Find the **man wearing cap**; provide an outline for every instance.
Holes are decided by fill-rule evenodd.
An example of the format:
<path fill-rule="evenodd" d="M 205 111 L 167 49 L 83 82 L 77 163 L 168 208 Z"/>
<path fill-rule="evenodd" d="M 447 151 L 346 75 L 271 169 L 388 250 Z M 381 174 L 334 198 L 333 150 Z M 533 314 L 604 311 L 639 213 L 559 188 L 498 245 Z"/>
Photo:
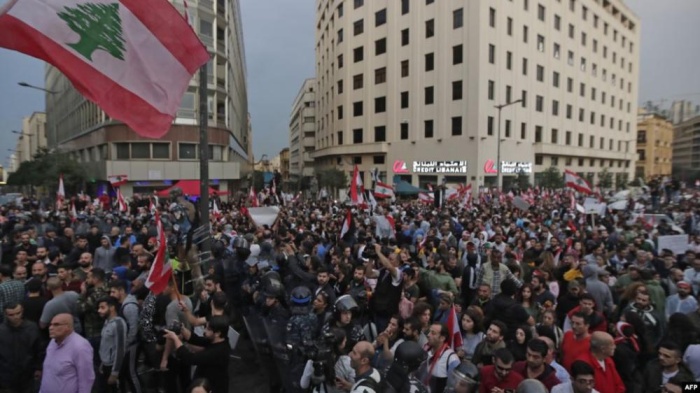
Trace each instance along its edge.
<path fill-rule="evenodd" d="M 676 284 L 677 293 L 668 297 L 667 296 L 665 312 L 667 319 L 674 313 L 681 313 L 688 314 L 697 311 L 698 307 L 697 300 L 691 295 L 692 287 L 687 281 L 681 281 Z"/>

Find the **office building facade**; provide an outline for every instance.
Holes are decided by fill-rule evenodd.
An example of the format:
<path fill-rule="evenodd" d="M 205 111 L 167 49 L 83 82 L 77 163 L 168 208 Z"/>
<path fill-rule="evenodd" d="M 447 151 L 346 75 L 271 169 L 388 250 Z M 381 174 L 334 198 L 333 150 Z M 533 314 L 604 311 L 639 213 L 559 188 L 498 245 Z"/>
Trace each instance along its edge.
<path fill-rule="evenodd" d="M 316 124 L 316 113 L 315 109 L 316 101 L 316 93 L 315 95 L 316 81 L 313 77 L 305 80 L 300 89 L 293 103 L 289 126 L 289 174 L 290 186 L 294 189 L 298 189 L 303 178 L 311 179 L 309 178 L 314 175 L 314 160 L 313 155 L 315 148 Z"/>
<path fill-rule="evenodd" d="M 700 178 L 700 114 L 698 116 L 688 119 L 674 126 L 673 153 L 673 166 L 672 171 L 674 176 L 683 181 L 690 182 L 694 182 Z"/>
<path fill-rule="evenodd" d="M 641 109 L 639 111 L 637 129 L 637 157 L 635 178 L 640 178 L 646 180 L 661 176 L 670 176 L 672 172 L 673 146 L 673 124 L 665 117 L 656 113 L 649 113 Z"/>
<path fill-rule="evenodd" d="M 634 174 L 639 56 L 640 22 L 621 0 L 562 0 L 552 1 L 518 0 L 504 1 L 316 0 L 316 130 L 314 159 L 316 167 L 337 167 L 349 173 L 357 164 L 367 183 L 371 169 L 378 168 L 382 179 L 391 181 L 397 175 L 417 186 L 441 182 L 446 175 L 448 183 L 471 183 L 477 186 L 495 185 L 498 165 L 502 167 L 505 187 L 521 172 L 537 182 L 539 174 L 551 166 L 594 177 L 605 167 L 619 180 Z M 519 100 L 523 101 L 502 109 L 500 118 L 495 106 Z M 498 164 L 499 127 L 501 155 Z"/>

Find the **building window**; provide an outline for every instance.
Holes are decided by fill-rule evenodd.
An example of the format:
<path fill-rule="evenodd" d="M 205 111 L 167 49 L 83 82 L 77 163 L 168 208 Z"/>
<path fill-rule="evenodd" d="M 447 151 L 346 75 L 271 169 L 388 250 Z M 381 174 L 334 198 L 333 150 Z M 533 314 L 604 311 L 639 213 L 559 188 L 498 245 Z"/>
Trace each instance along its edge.
<path fill-rule="evenodd" d="M 555 14 L 554 17 L 554 26 L 555 30 L 560 31 L 561 23 L 561 19 L 559 15 Z"/>
<path fill-rule="evenodd" d="M 409 125 L 407 122 L 403 122 L 400 126 L 400 136 L 401 140 L 407 140 L 409 137 Z"/>
<path fill-rule="evenodd" d="M 546 10 L 544 6 L 540 4 L 538 4 L 538 18 L 539 20 L 544 22 L 545 20 L 545 16 Z"/>
<path fill-rule="evenodd" d="M 536 97 L 536 111 L 539 112 L 543 112 L 543 97 L 538 95 Z"/>
<path fill-rule="evenodd" d="M 405 60 L 401 61 L 401 77 L 405 77 L 409 76 L 409 60 Z"/>
<path fill-rule="evenodd" d="M 505 136 L 506 138 L 510 138 L 511 136 L 511 120 L 508 120 L 508 118 L 505 122 Z"/>
<path fill-rule="evenodd" d="M 495 47 L 493 44 L 489 44 L 489 51 L 488 56 L 490 65 L 491 64 L 495 64 Z"/>
<path fill-rule="evenodd" d="M 374 136 L 375 142 L 385 142 L 386 140 L 386 127 L 384 126 L 378 126 L 374 128 Z"/>
<path fill-rule="evenodd" d="M 353 24 L 353 32 L 354 36 L 356 36 L 362 34 L 364 30 L 364 23 L 363 19 L 362 19 L 355 21 Z"/>
<path fill-rule="evenodd" d="M 168 143 L 152 143 L 153 154 L 152 158 L 155 159 L 170 159 L 170 144 Z"/>
<path fill-rule="evenodd" d="M 150 143 L 131 143 L 131 159 L 150 159 Z"/>
<path fill-rule="evenodd" d="M 359 116 L 363 116 L 363 101 L 353 102 L 353 116 L 357 117 Z"/>
<path fill-rule="evenodd" d="M 579 147 L 583 147 L 584 136 L 581 132 L 579 135 L 578 133 L 578 145 Z"/>
<path fill-rule="evenodd" d="M 452 84 L 452 100 L 461 100 L 463 97 L 463 84 L 461 80 L 459 81 L 453 81 Z"/>
<path fill-rule="evenodd" d="M 434 36 L 435 30 L 434 19 L 432 19 L 425 22 L 426 34 L 426 38 L 429 38 Z"/>
<path fill-rule="evenodd" d="M 178 155 L 179 159 L 197 159 L 197 145 L 189 143 L 180 143 L 178 147 Z"/>
<path fill-rule="evenodd" d="M 494 117 L 492 116 L 488 116 L 487 121 L 487 133 L 489 136 L 493 136 L 494 132 Z"/>
<path fill-rule="evenodd" d="M 341 69 L 343 68 L 343 56 L 342 54 L 337 57 L 338 68 Z"/>
<path fill-rule="evenodd" d="M 386 53 L 386 38 L 381 38 L 383 39 L 376 40 L 375 43 L 375 55 L 380 55 Z"/>
<path fill-rule="evenodd" d="M 565 144 L 567 145 L 571 145 L 571 133 L 572 135 L 571 131 L 566 131 L 565 136 Z"/>
<path fill-rule="evenodd" d="M 343 132 L 341 131 L 340 130 L 337 134 L 338 145 L 343 145 Z"/>
<path fill-rule="evenodd" d="M 425 105 L 430 105 L 434 103 L 434 87 L 430 86 L 425 88 Z"/>
<path fill-rule="evenodd" d="M 430 53 L 425 55 L 425 70 L 426 72 L 435 70 L 434 69 L 434 53 Z"/>
<path fill-rule="evenodd" d="M 373 156 L 373 164 L 384 164 L 385 162 L 385 156 L 380 155 L 378 156 Z"/>
<path fill-rule="evenodd" d="M 410 8 L 409 4 L 410 0 L 401 0 L 401 14 L 404 15 L 410 12 Z"/>
<path fill-rule="evenodd" d="M 521 95 L 521 104 L 522 108 L 526 108 L 527 106 L 527 92 L 526 90 L 522 90 Z"/>
<path fill-rule="evenodd" d="M 433 120 L 428 120 L 424 121 L 424 132 L 425 138 L 433 138 L 434 134 L 433 125 Z"/>
<path fill-rule="evenodd" d="M 535 156 L 535 164 L 538 165 L 542 165 L 543 163 L 543 156 L 538 154 L 538 155 Z"/>
<path fill-rule="evenodd" d="M 509 17 L 507 19 L 507 34 L 508 36 L 512 36 L 513 34 L 513 19 Z"/>
<path fill-rule="evenodd" d="M 363 131 L 360 127 L 360 129 L 354 129 L 353 132 L 353 143 L 358 144 L 364 143 L 363 142 Z"/>
<path fill-rule="evenodd" d="M 491 80 L 489 80 L 488 83 L 488 91 L 487 96 L 489 100 L 494 100 L 495 90 L 495 82 Z"/>
<path fill-rule="evenodd" d="M 535 142 L 537 143 L 541 143 L 542 141 L 542 127 L 540 126 L 536 126 L 535 129 Z"/>
<path fill-rule="evenodd" d="M 571 119 L 572 117 L 572 113 L 573 109 L 572 105 L 568 104 L 567 103 L 566 112 L 566 117 L 567 119 Z"/>
<path fill-rule="evenodd" d="M 338 43 L 342 43 L 343 41 L 343 30 L 342 28 L 338 30 L 337 35 L 337 41 Z"/>
<path fill-rule="evenodd" d="M 409 92 L 407 91 L 403 91 L 405 92 L 401 92 L 400 99 L 400 106 L 402 109 L 409 108 Z"/>
<path fill-rule="evenodd" d="M 490 27 L 495 28 L 496 22 L 496 11 L 494 8 L 490 8 L 489 11 L 489 23 Z"/>
<path fill-rule="evenodd" d="M 338 119 L 338 120 L 342 120 L 343 118 L 343 106 L 341 105 L 337 107 Z"/>
<path fill-rule="evenodd" d="M 522 61 L 522 73 L 523 75 L 527 75 L 528 71 L 528 60 L 527 58 L 523 58 Z"/>
<path fill-rule="evenodd" d="M 354 0 L 354 9 L 356 9 L 364 5 L 364 0 Z"/>
<path fill-rule="evenodd" d="M 338 14 L 338 18 L 342 18 L 344 13 L 343 3 L 340 3 L 338 7 L 337 8 Z"/>
<path fill-rule="evenodd" d="M 552 103 L 552 115 L 554 116 L 558 116 L 559 114 L 559 103 L 557 100 L 553 100 Z"/>
<path fill-rule="evenodd" d="M 507 50 L 506 57 L 506 66 L 507 70 L 512 70 L 512 52 L 508 51 Z"/>
<path fill-rule="evenodd" d="M 386 97 L 379 97 L 375 98 L 375 113 L 382 113 L 386 112 Z"/>
<path fill-rule="evenodd" d="M 363 89 L 363 74 L 353 75 L 353 90 Z"/>
<path fill-rule="evenodd" d="M 553 54 L 554 58 L 559 59 L 560 57 L 560 46 L 558 43 L 554 43 L 553 48 Z"/>
<path fill-rule="evenodd" d="M 115 143 L 116 157 L 117 160 L 127 160 L 130 158 L 129 147 L 129 143 Z"/>
<path fill-rule="evenodd" d="M 452 117 L 452 136 L 458 136 L 462 135 L 462 118 L 463 117 L 460 116 L 456 117 Z"/>
<path fill-rule="evenodd" d="M 363 46 L 361 46 L 359 47 L 354 49 L 353 54 L 355 63 L 362 61 L 363 61 L 363 56 L 364 52 L 363 50 Z"/>
<path fill-rule="evenodd" d="M 381 84 L 386 82 L 386 67 L 382 67 L 375 70 L 375 84 Z"/>
<path fill-rule="evenodd" d="M 509 103 L 511 102 L 512 96 L 512 90 L 511 86 L 507 85 L 506 88 L 506 102 Z"/>
<path fill-rule="evenodd" d="M 553 86 L 558 88 L 559 86 L 559 77 L 560 75 L 557 71 L 553 72 Z"/>
<path fill-rule="evenodd" d="M 459 44 L 461 45 L 453 46 L 453 52 L 452 50 L 453 58 L 453 65 L 461 64 L 463 61 L 463 45 Z"/>
<path fill-rule="evenodd" d="M 408 28 L 401 30 L 401 45 L 404 46 L 408 45 L 410 41 L 410 37 L 409 30 Z"/>
<path fill-rule="evenodd" d="M 567 92 L 572 93 L 573 91 L 573 79 L 571 78 L 567 78 Z"/>
<path fill-rule="evenodd" d="M 537 65 L 537 70 L 536 75 L 537 81 L 542 82 L 544 82 L 544 75 L 545 71 L 543 66 L 539 65 Z"/>
<path fill-rule="evenodd" d="M 552 129 L 551 136 L 551 143 L 553 144 L 557 144 L 558 142 L 558 130 L 556 129 Z"/>
<path fill-rule="evenodd" d="M 528 26 L 524 25 L 523 28 L 523 42 L 526 43 L 528 42 L 529 29 Z"/>
<path fill-rule="evenodd" d="M 568 55 L 567 60 L 568 65 L 573 66 L 574 64 L 574 53 L 572 51 L 568 51 Z"/>
<path fill-rule="evenodd" d="M 338 94 L 342 94 L 343 93 L 343 89 L 344 85 L 343 80 L 339 80 L 337 83 L 337 90 Z"/>
<path fill-rule="evenodd" d="M 569 24 L 568 27 L 568 32 L 569 38 L 574 39 L 575 37 L 575 29 L 573 24 Z"/>
<path fill-rule="evenodd" d="M 460 8 L 454 11 L 453 12 L 453 29 L 455 29 L 463 27 L 463 8 Z"/>
<path fill-rule="evenodd" d="M 375 26 L 380 26 L 386 23 L 386 8 L 375 13 Z"/>
<path fill-rule="evenodd" d="M 523 140 L 525 140 L 527 135 L 526 130 L 527 126 L 525 122 L 521 123 L 521 134 L 520 138 Z"/>
<path fill-rule="evenodd" d="M 544 36 L 540 35 L 538 35 L 537 38 L 537 48 L 539 52 L 544 52 L 545 50 L 545 40 Z"/>

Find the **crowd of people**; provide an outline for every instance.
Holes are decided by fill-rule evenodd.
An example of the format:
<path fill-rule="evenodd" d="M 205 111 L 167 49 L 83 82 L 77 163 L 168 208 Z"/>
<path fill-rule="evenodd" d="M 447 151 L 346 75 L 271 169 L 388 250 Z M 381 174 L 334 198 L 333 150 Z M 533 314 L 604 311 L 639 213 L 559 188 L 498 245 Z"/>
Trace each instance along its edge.
<path fill-rule="evenodd" d="M 700 380 L 700 314 L 696 297 L 700 294 L 700 214 L 697 197 L 653 195 L 649 208 L 668 217 L 651 223 L 631 199 L 628 208 L 584 215 L 571 204 L 571 190 L 539 190 L 499 192 L 481 191 L 467 202 L 453 200 L 438 206 L 417 200 L 382 201 L 372 206 L 350 206 L 328 199 L 282 201 L 274 226 L 258 225 L 249 213 L 249 201 L 244 197 L 225 202 L 219 199 L 208 230 L 211 253 L 190 254 L 199 243 L 191 234 L 203 226 L 186 197 L 175 193 L 170 201 L 134 197 L 127 212 L 113 211 L 108 198 L 75 198 L 76 211 L 44 209 L 30 197 L 0 208 L 2 255 L 0 266 L 0 392 L 133 392 L 228 392 L 230 383 L 241 376 L 229 373 L 231 329 L 255 339 L 244 327 L 252 316 L 286 326 L 283 341 L 287 364 L 259 362 L 269 373 L 270 391 L 305 392 L 474 392 L 633 393 L 680 392 L 684 383 Z M 150 291 L 149 274 L 159 249 L 154 209 L 160 210 L 175 278 L 159 294 Z M 658 248 L 658 236 L 687 233 L 687 245 L 682 252 Z M 518 195 L 530 195 L 528 209 L 513 202 Z M 268 193 L 262 204 L 282 199 Z"/>

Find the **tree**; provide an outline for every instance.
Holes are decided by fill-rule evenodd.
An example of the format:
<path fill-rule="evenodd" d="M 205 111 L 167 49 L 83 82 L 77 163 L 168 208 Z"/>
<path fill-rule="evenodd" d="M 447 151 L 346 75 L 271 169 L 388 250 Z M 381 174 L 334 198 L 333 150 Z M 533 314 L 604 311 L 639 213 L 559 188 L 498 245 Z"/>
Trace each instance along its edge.
<path fill-rule="evenodd" d="M 331 195 L 336 195 L 337 190 L 348 186 L 348 181 L 346 173 L 336 168 L 330 168 L 318 172 L 317 175 L 320 187 L 326 187 L 329 191 Z"/>
<path fill-rule="evenodd" d="M 65 7 L 65 11 L 57 13 L 59 17 L 67 23 L 68 27 L 80 36 L 80 40 L 76 43 L 67 44 L 87 59 L 92 61 L 92 54 L 97 50 L 103 50 L 119 60 L 124 60 L 125 42 L 122 33 L 122 23 L 119 14 L 119 3 L 105 4 L 86 3 L 79 4 L 75 7 Z"/>
<path fill-rule="evenodd" d="M 528 174 L 526 173 L 521 169 L 518 172 L 516 180 L 516 183 L 519 189 L 524 190 L 531 188 L 530 178 Z"/>
<path fill-rule="evenodd" d="M 607 168 L 603 168 L 603 170 L 602 171 L 598 173 L 598 180 L 599 178 L 598 186 L 603 189 L 608 189 L 612 187 L 613 185 L 613 174 L 609 172 Z"/>
<path fill-rule="evenodd" d="M 83 189 L 84 184 L 87 178 L 85 170 L 83 165 L 75 161 L 68 158 L 66 154 L 54 153 L 50 153 L 45 149 L 41 149 L 34 157 L 31 161 L 22 162 L 16 172 L 12 173 L 8 179 L 8 185 L 29 186 L 39 187 L 43 186 L 48 188 L 48 192 L 51 193 L 57 190 L 59 176 L 63 175 L 65 189 L 67 193 L 76 193 Z"/>
<path fill-rule="evenodd" d="M 627 173 L 621 173 L 619 179 L 618 178 L 618 183 L 617 185 L 618 189 L 626 189 L 628 186 L 629 179 Z"/>
<path fill-rule="evenodd" d="M 554 166 L 551 166 L 541 173 L 541 177 L 540 186 L 546 188 L 555 189 L 559 189 L 564 187 L 564 183 L 563 178 L 558 168 Z"/>

